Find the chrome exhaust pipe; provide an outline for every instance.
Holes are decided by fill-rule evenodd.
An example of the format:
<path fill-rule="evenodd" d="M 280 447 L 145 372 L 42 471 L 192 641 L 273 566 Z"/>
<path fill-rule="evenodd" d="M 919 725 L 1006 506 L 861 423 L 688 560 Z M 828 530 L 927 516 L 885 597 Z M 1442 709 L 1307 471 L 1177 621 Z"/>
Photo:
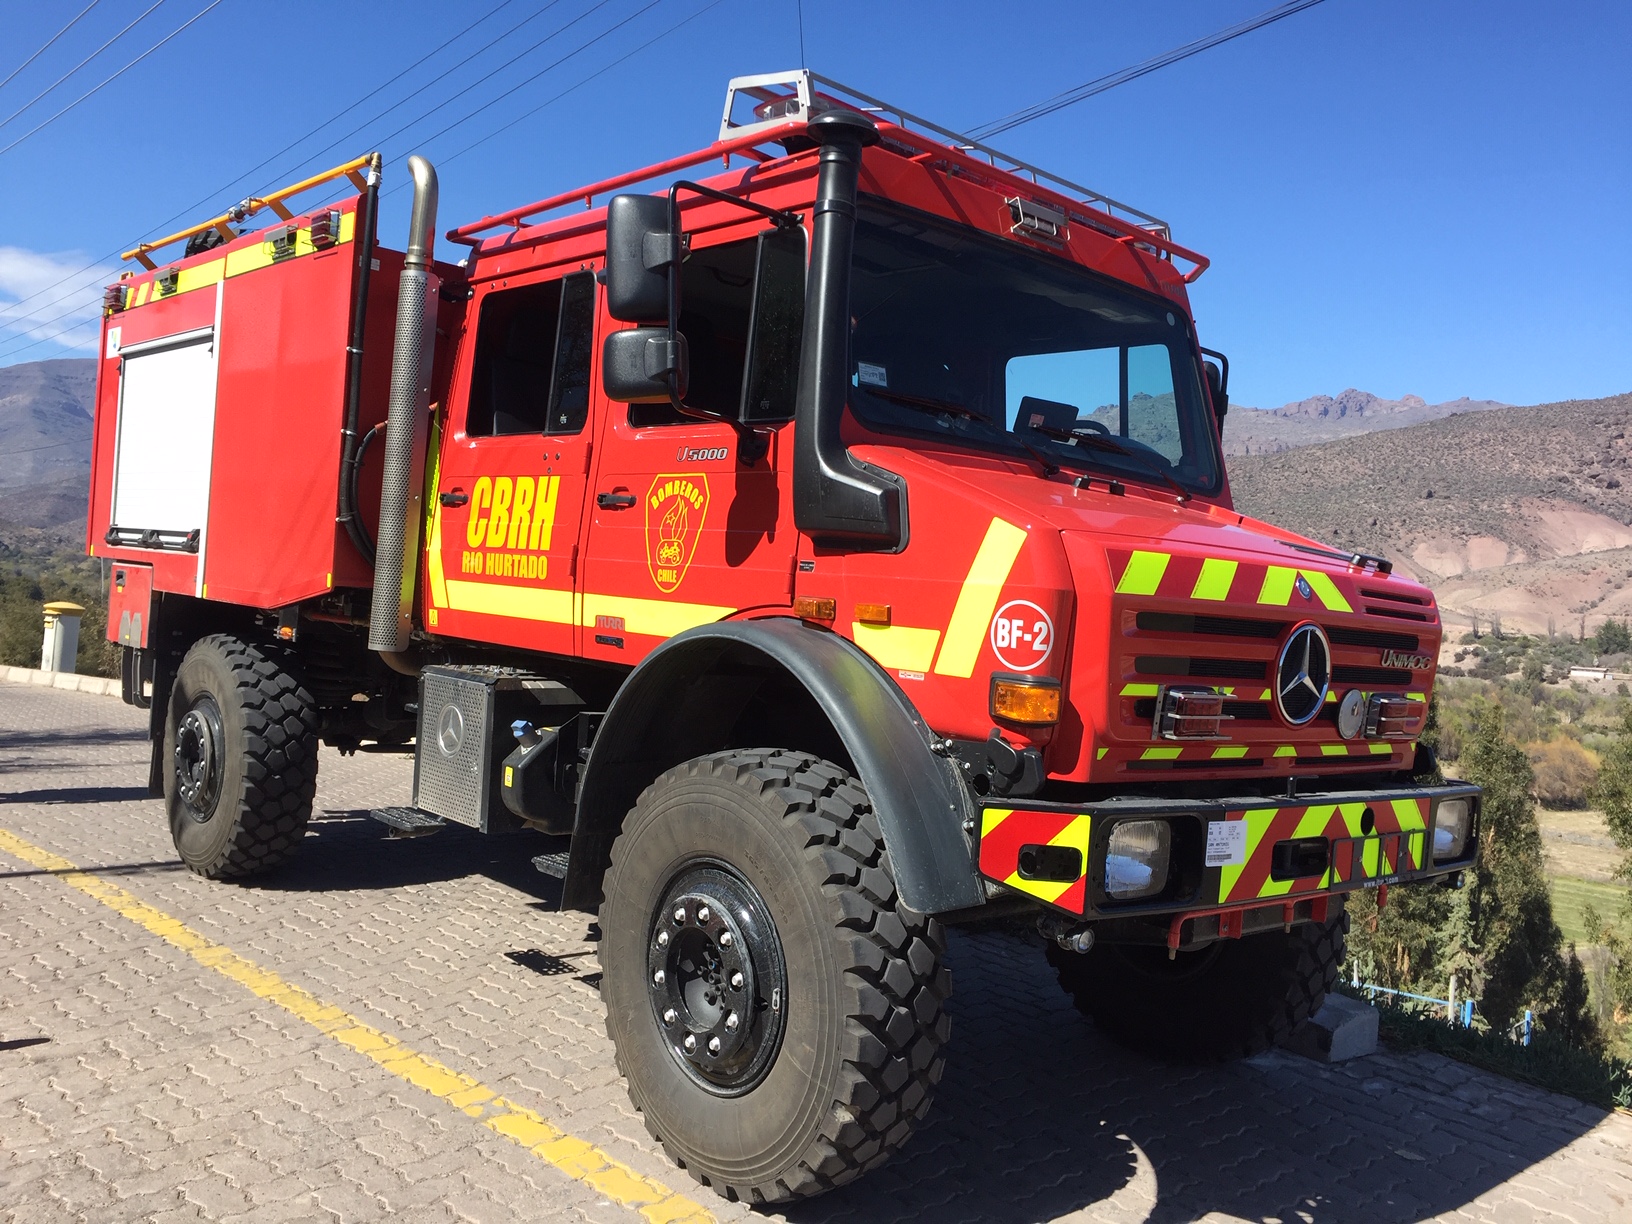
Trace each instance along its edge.
<path fill-rule="evenodd" d="M 398 655 L 409 646 L 424 506 L 424 470 L 419 458 L 424 437 L 434 351 L 437 279 L 431 269 L 438 190 L 437 175 L 429 162 L 416 154 L 406 162 L 414 189 L 407 250 L 399 287 L 384 455 L 380 513 L 368 639 L 369 649 Z"/>

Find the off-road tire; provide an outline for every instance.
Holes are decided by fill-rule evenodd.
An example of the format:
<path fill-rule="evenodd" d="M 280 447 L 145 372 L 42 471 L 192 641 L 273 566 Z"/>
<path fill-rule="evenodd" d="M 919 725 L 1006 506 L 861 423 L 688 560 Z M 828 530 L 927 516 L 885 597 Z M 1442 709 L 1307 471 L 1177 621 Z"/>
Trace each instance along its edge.
<path fill-rule="evenodd" d="M 1221 941 L 1170 960 L 1165 946 L 1098 944 L 1086 955 L 1047 945 L 1047 957 L 1077 1007 L 1118 1043 L 1150 1055 L 1180 1062 L 1218 1062 L 1249 1056 L 1285 1042 L 1295 1028 L 1314 1014 L 1337 979 L 1349 919 L 1338 898 L 1326 924 L 1305 923 L 1292 929 Z"/>
<path fill-rule="evenodd" d="M 725 1198 L 756 1203 L 781 1202 L 824 1193 L 881 1164 L 902 1147 L 927 1110 L 942 1074 L 950 1024 L 945 1005 L 951 989 L 941 925 L 902 906 L 877 821 L 861 783 L 839 766 L 802 752 L 756 748 L 706 755 L 669 770 L 642 793 L 613 846 L 601 910 L 603 986 L 608 1031 L 632 1101 L 672 1160 Z M 688 1077 L 660 1027 L 648 985 L 648 954 L 662 915 L 653 913 L 670 884 L 700 862 L 725 864 L 755 888 L 775 921 L 788 984 L 784 1033 L 774 1061 L 759 1083 L 736 1097 L 715 1096 Z"/>
<path fill-rule="evenodd" d="M 314 699 L 275 652 L 227 635 L 211 635 L 193 644 L 177 671 L 166 716 L 163 759 L 164 795 L 172 836 L 182 860 L 197 874 L 214 879 L 247 877 L 272 868 L 289 857 L 301 840 L 312 813 L 318 765 L 319 721 Z M 221 735 L 214 799 L 203 813 L 192 809 L 183 797 L 177 767 L 178 727 L 190 710 L 213 701 Z"/>

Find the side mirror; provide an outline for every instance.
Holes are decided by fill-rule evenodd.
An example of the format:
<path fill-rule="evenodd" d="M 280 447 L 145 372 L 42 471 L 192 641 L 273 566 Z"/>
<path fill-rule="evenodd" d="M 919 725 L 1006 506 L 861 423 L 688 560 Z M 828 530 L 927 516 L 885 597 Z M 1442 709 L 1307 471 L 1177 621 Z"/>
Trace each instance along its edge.
<path fill-rule="evenodd" d="M 670 322 L 670 277 L 673 243 L 670 202 L 663 196 L 625 194 L 612 197 L 607 212 L 607 250 L 605 282 L 608 313 L 617 321 L 641 324 L 665 324 Z"/>
<path fill-rule="evenodd" d="M 1204 361 L 1204 371 L 1216 419 L 1221 427 L 1228 411 L 1228 393 L 1227 389 L 1228 371 L 1228 361 L 1222 354 L 1207 350 L 1201 350 L 1209 355 L 1218 357 L 1223 367 L 1211 360 Z"/>
<path fill-rule="evenodd" d="M 631 403 L 670 403 L 674 397 L 684 398 L 689 380 L 689 355 L 684 335 L 676 334 L 672 340 L 667 327 L 637 327 L 607 334 L 603 349 L 602 378 L 604 393 L 611 401 Z"/>

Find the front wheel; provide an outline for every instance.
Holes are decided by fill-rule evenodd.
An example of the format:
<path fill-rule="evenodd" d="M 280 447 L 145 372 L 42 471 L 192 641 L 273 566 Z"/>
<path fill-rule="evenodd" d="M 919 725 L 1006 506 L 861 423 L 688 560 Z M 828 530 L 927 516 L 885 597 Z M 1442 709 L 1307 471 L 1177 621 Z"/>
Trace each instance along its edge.
<path fill-rule="evenodd" d="M 906 1142 L 941 1077 L 949 1028 L 943 930 L 938 923 L 901 906 L 877 822 L 861 784 L 840 767 L 799 752 L 760 748 L 708 755 L 669 770 L 641 795 L 613 847 L 601 911 L 603 983 L 608 1029 L 633 1102 L 672 1159 L 723 1196 L 761 1204 L 825 1193 L 883 1162 Z"/>
<path fill-rule="evenodd" d="M 1296 1027 L 1317 1012 L 1338 977 L 1348 923 L 1341 898 L 1334 898 L 1328 921 L 1221 941 L 1170 958 L 1166 946 L 1099 944 L 1083 955 L 1048 944 L 1047 957 L 1077 1008 L 1117 1042 L 1152 1056 L 1183 1062 L 1215 1062 L 1252 1055 L 1285 1041 Z"/>

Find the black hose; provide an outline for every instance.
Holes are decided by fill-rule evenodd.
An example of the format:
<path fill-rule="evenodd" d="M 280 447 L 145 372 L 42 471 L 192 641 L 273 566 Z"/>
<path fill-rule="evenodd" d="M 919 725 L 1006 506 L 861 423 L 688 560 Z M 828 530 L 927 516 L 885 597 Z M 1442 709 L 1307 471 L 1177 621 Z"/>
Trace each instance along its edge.
<path fill-rule="evenodd" d="M 356 293 L 352 305 L 346 360 L 346 385 L 337 517 L 355 546 L 372 568 L 375 561 L 375 546 L 356 513 L 356 490 L 362 450 L 357 444 L 367 307 L 375 246 L 376 221 L 382 158 L 375 152 L 369 160 L 366 189 L 359 211 L 355 241 L 357 256 Z"/>
<path fill-rule="evenodd" d="M 381 421 L 365 433 L 355 448 L 355 456 L 349 470 L 349 488 L 343 492 L 352 507 L 357 505 L 357 492 L 360 476 L 367 450 L 375 435 L 386 428 L 387 422 Z M 352 537 L 364 554 L 372 560 L 375 554 L 375 543 L 368 535 L 366 526 L 359 517 L 354 516 L 355 533 Z"/>

